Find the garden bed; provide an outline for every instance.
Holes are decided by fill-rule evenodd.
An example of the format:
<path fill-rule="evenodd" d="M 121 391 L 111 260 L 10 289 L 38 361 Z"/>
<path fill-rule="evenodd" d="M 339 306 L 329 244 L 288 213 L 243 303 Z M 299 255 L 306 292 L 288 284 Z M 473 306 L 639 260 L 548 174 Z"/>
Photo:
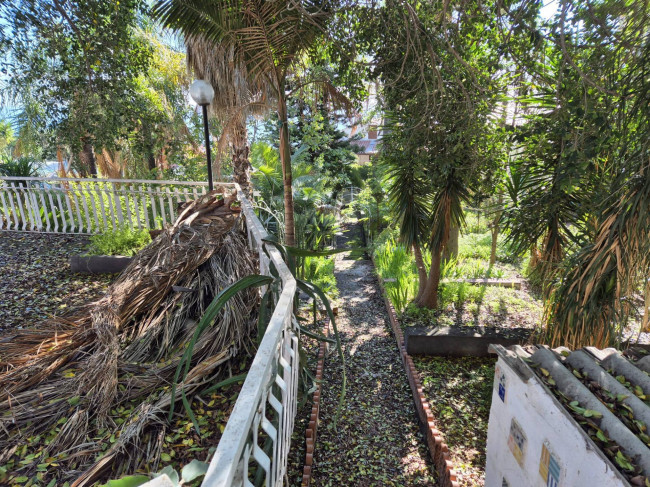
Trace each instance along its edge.
<path fill-rule="evenodd" d="M 0 281 L 0 332 L 17 327 L 24 327 L 51 316 L 61 314 L 69 309 L 93 300 L 102 295 L 114 277 L 110 275 L 91 275 L 71 274 L 68 262 L 71 255 L 85 253 L 88 243 L 88 237 L 80 235 L 59 235 L 1 231 L 0 236 L 0 273 L 3 277 Z"/>
<path fill-rule="evenodd" d="M 409 305 L 403 313 L 400 321 L 404 327 L 413 326 L 462 326 L 512 328 L 536 328 L 541 322 L 543 310 L 542 303 L 528 287 L 524 285 L 521 289 L 473 285 L 466 283 L 448 283 L 440 285 L 440 294 L 443 307 L 437 310 L 428 310 Z"/>
<path fill-rule="evenodd" d="M 429 402 L 437 427 L 442 431 L 449 448 L 450 457 L 458 477 L 459 484 L 464 487 L 484 486 L 487 432 L 494 374 L 495 358 L 450 358 L 413 356 L 413 360 L 422 382 L 425 396 Z"/>

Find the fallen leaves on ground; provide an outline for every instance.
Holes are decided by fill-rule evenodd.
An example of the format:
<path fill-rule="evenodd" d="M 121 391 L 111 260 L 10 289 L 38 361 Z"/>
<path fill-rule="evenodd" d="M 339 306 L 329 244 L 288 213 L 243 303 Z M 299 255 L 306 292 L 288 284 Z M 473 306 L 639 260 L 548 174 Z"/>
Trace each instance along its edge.
<path fill-rule="evenodd" d="M 360 259 L 352 259 L 339 255 L 336 261 L 336 274 L 340 295 L 338 324 L 344 350 L 348 380 L 347 393 L 338 424 L 334 427 L 333 421 L 336 414 L 342 379 L 340 360 L 335 353 L 330 353 L 325 364 L 319 428 L 315 451 L 312 486 L 332 486 L 351 485 L 363 487 L 416 486 L 436 486 L 434 470 L 428 459 L 428 452 L 419 428 L 410 390 L 394 339 L 390 332 L 388 319 L 370 262 Z M 300 466 L 300 471 L 291 470 L 290 485 L 300 485 L 302 471 Z"/>
<path fill-rule="evenodd" d="M 78 235 L 10 232 L 2 231 L 0 235 L 0 320 L 0 332 L 16 327 L 24 327 L 51 316 L 61 314 L 70 308 L 92 301 L 101 295 L 113 279 L 113 275 L 87 275 L 70 273 L 69 258 L 74 255 L 85 254 L 88 241 L 88 236 Z"/>
<path fill-rule="evenodd" d="M 476 358 L 468 357 L 458 358 L 414 356 L 414 362 L 422 380 L 425 396 L 430 404 L 437 428 L 442 432 L 449 447 L 454 468 L 460 476 L 459 482 L 462 487 L 484 486 L 487 432 L 493 385 L 495 358 Z"/>

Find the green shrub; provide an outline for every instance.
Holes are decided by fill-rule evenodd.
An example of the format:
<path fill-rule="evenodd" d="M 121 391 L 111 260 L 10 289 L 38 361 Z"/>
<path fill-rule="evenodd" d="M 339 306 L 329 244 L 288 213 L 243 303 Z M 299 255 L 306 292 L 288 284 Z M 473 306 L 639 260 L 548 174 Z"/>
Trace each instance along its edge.
<path fill-rule="evenodd" d="M 303 275 L 302 279 L 315 284 L 325 292 L 330 299 L 338 297 L 338 290 L 334 273 L 334 260 L 330 257 L 304 257 Z"/>
<path fill-rule="evenodd" d="M 25 156 L 13 159 L 3 155 L 0 159 L 0 175 L 8 177 L 35 177 L 39 175 L 40 164 L 33 159 Z"/>
<path fill-rule="evenodd" d="M 91 255 L 119 255 L 130 256 L 134 255 L 141 249 L 151 242 L 151 238 L 147 230 L 139 230 L 124 227 L 116 230 L 110 230 L 100 234 L 92 236 L 89 251 Z"/>
<path fill-rule="evenodd" d="M 413 256 L 409 253 L 403 245 L 397 243 L 391 238 L 376 246 L 373 253 L 379 274 L 381 279 L 395 279 L 395 282 L 385 282 L 385 286 L 388 297 L 395 308 L 398 312 L 402 312 L 408 304 L 415 298 L 418 288 L 418 276 Z"/>

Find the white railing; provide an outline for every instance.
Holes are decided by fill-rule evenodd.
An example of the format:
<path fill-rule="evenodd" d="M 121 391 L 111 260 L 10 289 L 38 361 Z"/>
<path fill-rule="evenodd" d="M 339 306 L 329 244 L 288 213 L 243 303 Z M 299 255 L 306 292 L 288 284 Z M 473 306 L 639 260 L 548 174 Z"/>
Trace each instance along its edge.
<path fill-rule="evenodd" d="M 271 276 L 271 267 L 275 268 L 281 284 L 276 306 L 219 443 L 202 485 L 206 487 L 253 486 L 259 484 L 269 487 L 283 486 L 297 406 L 297 395 L 299 375 L 299 354 L 297 330 L 293 322 L 293 301 L 296 290 L 296 282 L 277 249 L 264 241 L 268 236 L 256 215 L 250 202 L 239 192 L 248 233 L 249 245 L 259 253 L 260 273 Z"/>
<path fill-rule="evenodd" d="M 151 180 L 8 177 L 0 177 L 0 230 L 28 231 L 37 232 L 90 234 L 123 227 L 146 229 L 162 228 L 166 224 L 171 224 L 175 218 L 178 203 L 195 199 L 206 192 L 207 183 Z"/>
<path fill-rule="evenodd" d="M 357 197 L 361 191 L 361 189 L 357 187 L 351 186 L 342 190 L 339 196 L 340 203 L 343 205 L 348 205 L 352 203 Z"/>

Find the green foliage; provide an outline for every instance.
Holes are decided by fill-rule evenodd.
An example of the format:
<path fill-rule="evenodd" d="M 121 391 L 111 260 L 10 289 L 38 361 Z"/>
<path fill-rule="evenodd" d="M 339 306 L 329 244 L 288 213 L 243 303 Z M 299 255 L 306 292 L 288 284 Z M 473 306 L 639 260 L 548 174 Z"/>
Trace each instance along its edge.
<path fill-rule="evenodd" d="M 13 96 L 28 105 L 33 101 L 42 111 L 41 116 L 30 117 L 29 123 L 39 131 L 53 134 L 58 145 L 69 145 L 75 157 L 88 142 L 97 147 L 114 147 L 117 138 L 126 136 L 136 122 L 132 117 L 137 111 L 137 78 L 148 69 L 151 55 L 150 46 L 135 34 L 139 14 L 144 10 L 145 4 L 139 0 L 127 0 L 116 3 L 94 0 L 83 2 L 67 2 L 23 0 L 3 5 L 2 15 L 10 40 L 8 53 L 12 70 L 8 88 Z M 82 171 L 92 169 L 78 166 Z"/>
<path fill-rule="evenodd" d="M 320 288 L 331 299 L 338 297 L 338 290 L 334 273 L 334 261 L 332 257 L 318 256 L 312 257 L 305 257 L 303 261 L 303 269 L 301 278 L 314 284 Z"/>
<path fill-rule="evenodd" d="M 15 136 L 14 131 L 9 121 L 0 119 L 0 156 L 5 155 L 9 155 L 10 149 L 15 141 Z"/>
<path fill-rule="evenodd" d="M 375 247 L 373 254 L 380 278 L 384 280 L 384 285 L 390 301 L 398 312 L 402 312 L 408 303 L 412 301 L 417 293 L 417 273 L 414 262 L 412 257 L 402 245 L 396 243 L 392 240 L 389 240 Z"/>
<path fill-rule="evenodd" d="M 151 238 L 148 231 L 123 227 L 115 230 L 110 230 L 100 234 L 94 235 L 90 238 L 91 242 L 89 249 L 90 255 L 119 255 L 130 256 L 134 255 L 140 250 L 151 242 Z"/>
<path fill-rule="evenodd" d="M 372 244 L 382 230 L 389 223 L 389 208 L 385 196 L 385 192 L 381 184 L 379 170 L 375 165 L 361 167 L 364 178 L 363 177 L 362 189 L 355 197 L 351 204 L 344 211 L 345 215 L 354 216 L 362 223 L 368 245 Z"/>
<path fill-rule="evenodd" d="M 0 175 L 10 177 L 35 177 L 39 175 L 40 165 L 32 157 L 25 156 L 14 158 L 0 155 Z"/>
<path fill-rule="evenodd" d="M 324 192 L 327 196 L 327 201 L 331 203 L 336 201 L 343 190 L 351 185 L 356 161 L 355 152 L 359 149 L 354 144 L 355 137 L 346 137 L 345 132 L 336 126 L 343 121 L 330 112 L 321 102 L 317 108 L 304 104 L 302 98 L 298 98 L 295 106 L 290 107 L 290 113 L 296 111 L 297 122 L 291 125 L 291 133 L 293 140 L 297 140 L 304 149 L 293 163 L 300 162 L 312 166 L 322 182 Z"/>

